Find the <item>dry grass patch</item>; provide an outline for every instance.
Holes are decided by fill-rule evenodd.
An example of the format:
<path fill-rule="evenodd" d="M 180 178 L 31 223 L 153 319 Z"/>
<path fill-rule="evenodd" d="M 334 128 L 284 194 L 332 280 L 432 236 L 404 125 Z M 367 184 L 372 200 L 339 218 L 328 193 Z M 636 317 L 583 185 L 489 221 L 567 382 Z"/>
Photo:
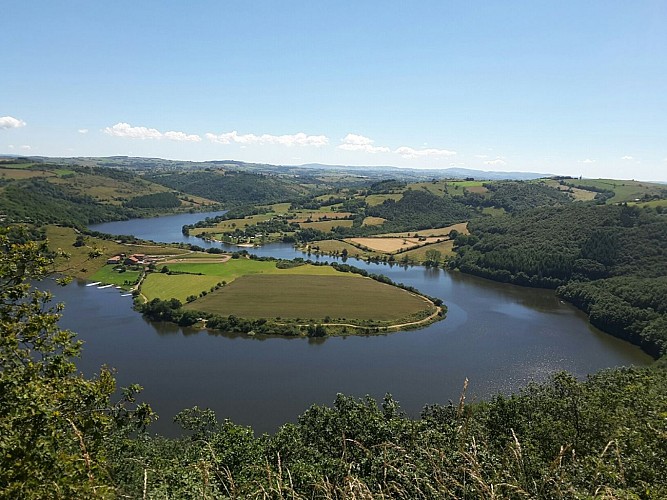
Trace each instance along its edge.
<path fill-rule="evenodd" d="M 352 227 L 354 221 L 346 219 L 341 220 L 335 220 L 312 222 L 303 222 L 299 223 L 301 228 L 310 228 L 318 230 L 325 232 L 331 231 L 335 227 Z"/>
<path fill-rule="evenodd" d="M 386 219 L 380 217 L 368 216 L 366 217 L 365 217 L 362 223 L 362 226 L 371 226 L 382 225 L 385 221 L 386 223 Z"/>
<path fill-rule="evenodd" d="M 375 255 L 375 253 L 362 250 L 359 248 L 347 242 L 339 240 L 321 240 L 312 242 L 305 248 L 315 252 L 325 254 L 332 254 L 336 255 L 342 253 L 345 249 L 349 257 L 364 257 L 370 255 Z"/>
<path fill-rule="evenodd" d="M 394 253 L 405 250 L 442 241 L 446 237 L 442 236 L 440 237 L 418 238 L 399 237 L 389 238 L 369 237 L 371 238 L 354 238 L 346 239 L 345 241 L 361 247 L 382 253 Z"/>
<path fill-rule="evenodd" d="M 51 172 L 38 170 L 32 170 L 12 168 L 0 168 L 0 178 L 15 180 L 20 180 L 39 177 L 53 177 L 56 175 Z"/>
<path fill-rule="evenodd" d="M 448 236 L 451 231 L 455 230 L 463 234 L 469 234 L 466 221 L 445 227 L 440 228 L 426 229 L 419 231 L 414 231 L 395 233 L 388 233 L 379 235 L 376 237 L 425 237 Z"/>

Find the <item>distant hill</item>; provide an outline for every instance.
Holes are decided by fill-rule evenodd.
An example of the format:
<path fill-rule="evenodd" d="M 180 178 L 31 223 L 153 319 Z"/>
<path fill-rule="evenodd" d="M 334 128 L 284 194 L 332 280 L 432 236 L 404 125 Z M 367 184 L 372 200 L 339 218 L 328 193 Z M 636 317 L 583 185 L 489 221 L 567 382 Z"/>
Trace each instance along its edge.
<path fill-rule="evenodd" d="M 70 165 L 80 165 L 143 170 L 160 170 L 187 169 L 198 170 L 207 168 L 246 171 L 258 173 L 280 173 L 305 176 L 314 175 L 318 172 L 326 171 L 355 176 L 374 178 L 390 177 L 413 181 L 448 178 L 473 178 L 477 180 L 530 180 L 552 176 L 552 174 L 535 172 L 503 172 L 468 169 L 459 167 L 439 169 L 420 169 L 390 166 L 336 165 L 313 163 L 297 165 L 277 165 L 258 163 L 251 163 L 235 160 L 215 160 L 200 162 L 124 156 L 98 157 L 70 157 L 54 158 L 33 156 L 23 158 L 37 162 L 45 162 Z"/>
<path fill-rule="evenodd" d="M 299 168 L 326 169 L 341 171 L 349 171 L 359 174 L 371 171 L 374 173 L 385 172 L 393 176 L 399 173 L 410 177 L 429 178 L 460 178 L 462 179 L 472 177 L 476 179 L 489 180 L 530 180 L 553 176 L 553 174 L 546 173 L 526 172 L 509 172 L 487 171 L 456 167 L 441 169 L 419 169 L 388 166 L 376 166 L 372 167 L 366 166 L 331 165 L 315 163 L 298 165 Z"/>

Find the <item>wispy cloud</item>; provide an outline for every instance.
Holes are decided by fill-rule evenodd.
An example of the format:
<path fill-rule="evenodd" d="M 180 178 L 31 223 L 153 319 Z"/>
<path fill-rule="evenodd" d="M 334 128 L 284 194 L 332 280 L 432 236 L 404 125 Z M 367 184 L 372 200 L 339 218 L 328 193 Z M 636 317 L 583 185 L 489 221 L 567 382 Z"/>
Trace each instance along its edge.
<path fill-rule="evenodd" d="M 349 133 L 342 139 L 342 143 L 338 147 L 339 149 L 349 151 L 361 151 L 369 153 L 386 153 L 391 151 L 390 148 L 382 146 L 374 146 L 374 141 L 367 137 L 360 135 Z"/>
<path fill-rule="evenodd" d="M 181 142 L 200 142 L 202 138 L 198 135 L 175 131 L 168 131 L 163 133 L 154 128 L 140 127 L 134 127 L 127 123 L 123 122 L 119 122 L 111 127 L 106 127 L 103 131 L 105 134 L 118 137 L 137 139 L 154 139 L 158 140 L 163 139 Z"/>
<path fill-rule="evenodd" d="M 483 161 L 485 165 L 494 166 L 503 166 L 507 164 L 507 163 L 504 159 L 500 158 L 496 158 L 492 160 Z"/>
<path fill-rule="evenodd" d="M 0 129 L 20 128 L 26 126 L 26 122 L 11 116 L 4 116 L 0 118 Z"/>
<path fill-rule="evenodd" d="M 596 162 L 596 160 L 594 159 L 587 158 L 585 159 L 580 161 L 580 163 L 587 164 L 591 164 Z"/>
<path fill-rule="evenodd" d="M 411 159 L 417 158 L 434 157 L 449 157 L 458 154 L 454 151 L 442 149 L 429 148 L 421 149 L 416 149 L 405 146 L 397 148 L 394 152 L 404 158 Z"/>
<path fill-rule="evenodd" d="M 21 145 L 20 148 L 21 150 L 28 151 L 32 149 L 31 146 L 27 145 Z"/>
<path fill-rule="evenodd" d="M 212 142 L 222 144 L 261 145 L 282 145 L 290 147 L 293 146 L 308 146 L 319 147 L 327 145 L 330 139 L 323 135 L 308 135 L 302 132 L 289 135 L 280 135 L 264 134 L 260 135 L 252 134 L 240 134 L 236 131 L 219 134 L 206 133 L 205 137 Z"/>
<path fill-rule="evenodd" d="M 82 129 L 78 129 L 78 133 L 82 134 L 86 134 L 90 131 L 88 129 L 84 128 Z"/>
<path fill-rule="evenodd" d="M 626 155 L 622 157 L 621 156 L 621 160 L 632 161 L 634 160 L 634 157 L 632 156 Z"/>

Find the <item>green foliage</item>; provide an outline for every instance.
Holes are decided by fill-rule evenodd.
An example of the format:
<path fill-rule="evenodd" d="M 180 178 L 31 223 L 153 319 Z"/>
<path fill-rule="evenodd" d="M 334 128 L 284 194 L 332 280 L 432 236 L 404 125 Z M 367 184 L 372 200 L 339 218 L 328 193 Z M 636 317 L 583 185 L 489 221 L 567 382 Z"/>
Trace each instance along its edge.
<path fill-rule="evenodd" d="M 81 348 L 73 333 L 58 327 L 60 306 L 49 306 L 50 294 L 32 288 L 29 282 L 44 278 L 52 267 L 45 243 L 23 242 L 12 239 L 12 232 L 2 229 L 0 233 L 0 402 L 0 498 L 83 498 L 112 496 L 113 488 L 109 481 L 106 463 L 106 448 L 109 439 L 143 427 L 150 421 L 151 413 L 149 406 L 139 405 L 131 410 L 127 408 L 139 389 L 136 385 L 126 391 L 120 403 L 112 404 L 110 400 L 115 391 L 115 381 L 110 371 L 104 367 L 94 379 L 86 379 L 77 372 L 73 359 L 79 356 Z"/>
<path fill-rule="evenodd" d="M 449 197 L 440 197 L 424 190 L 406 190 L 399 202 L 392 199 L 385 200 L 382 204 L 366 208 L 366 215 L 384 218 L 389 221 L 380 226 L 364 228 L 368 231 L 380 231 L 388 232 L 395 231 L 420 230 L 446 226 L 467 220 L 472 217 L 473 213 L 468 207 L 454 201 Z"/>
<path fill-rule="evenodd" d="M 419 420 L 408 418 L 389 394 L 379 406 L 373 398 L 356 399 L 338 394 L 332 407 L 313 405 L 293 424 L 284 425 L 274 434 L 254 437 L 251 430 L 226 421 L 219 423 L 212 411 L 196 408 L 180 413 L 176 419 L 191 435 L 175 440 L 156 438 L 137 441 L 112 459 L 123 469 L 133 462 L 141 464 L 146 476 L 138 466 L 132 475 L 113 475 L 124 494 L 134 497 L 145 491 L 148 496 L 236 498 L 562 498 L 596 498 L 602 491 L 607 498 L 663 498 L 667 493 L 667 481 L 663 472 L 667 466 L 665 409 L 667 405 L 667 371 L 656 369 L 622 369 L 605 371 L 582 383 L 564 373 L 555 375 L 549 383 L 533 384 L 512 397 L 499 396 L 486 403 L 467 406 L 463 403 L 425 407 Z"/>
<path fill-rule="evenodd" d="M 156 193 L 145 195 L 135 197 L 124 203 L 124 206 L 132 208 L 178 208 L 181 204 L 180 200 L 173 192 L 163 192 L 161 193 Z"/>
<path fill-rule="evenodd" d="M 484 200 L 482 205 L 503 208 L 508 212 L 518 212 L 537 207 L 555 205 L 569 204 L 572 200 L 567 194 L 546 185 L 529 182 L 515 182 L 500 182 L 485 184 L 490 193 Z"/>

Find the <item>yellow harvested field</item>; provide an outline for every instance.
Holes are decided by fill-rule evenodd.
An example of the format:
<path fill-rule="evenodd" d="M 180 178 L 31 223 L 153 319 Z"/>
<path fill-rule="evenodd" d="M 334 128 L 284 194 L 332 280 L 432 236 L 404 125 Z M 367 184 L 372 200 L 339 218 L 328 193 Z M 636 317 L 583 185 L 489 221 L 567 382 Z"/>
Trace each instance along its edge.
<path fill-rule="evenodd" d="M 442 236 L 441 237 L 421 238 L 407 238 L 402 237 L 386 238 L 371 237 L 369 238 L 351 238 L 344 240 L 352 244 L 383 253 L 392 253 L 443 241 L 446 237 Z"/>
<path fill-rule="evenodd" d="M 379 225 L 383 224 L 386 220 L 386 219 L 380 217 L 368 216 L 369 217 L 365 217 L 362 223 L 362 226 L 372 226 Z"/>
<path fill-rule="evenodd" d="M 453 230 L 455 230 L 463 234 L 469 234 L 467 227 L 468 222 L 464 222 L 445 227 L 430 229 L 426 229 L 419 231 L 414 231 L 398 233 L 388 233 L 376 236 L 379 237 L 415 237 L 415 235 L 423 237 L 446 236 Z"/>

